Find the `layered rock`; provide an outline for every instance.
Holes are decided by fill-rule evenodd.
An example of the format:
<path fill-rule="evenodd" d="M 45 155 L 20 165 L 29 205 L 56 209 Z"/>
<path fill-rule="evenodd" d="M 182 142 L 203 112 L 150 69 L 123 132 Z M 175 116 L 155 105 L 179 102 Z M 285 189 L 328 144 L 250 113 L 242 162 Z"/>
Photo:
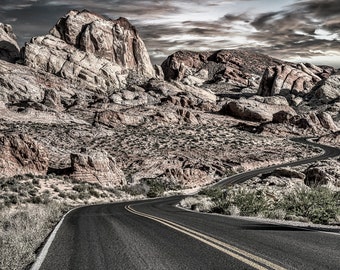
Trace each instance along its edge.
<path fill-rule="evenodd" d="M 313 87 L 320 81 L 330 76 L 330 74 L 334 73 L 334 69 L 329 67 L 319 67 L 312 64 L 303 64 L 301 63 L 296 65 L 294 64 L 287 64 L 267 67 L 262 77 L 258 91 L 258 95 L 263 96 L 271 96 L 280 94 L 283 95 L 291 94 L 291 93 L 296 95 L 309 93 Z"/>
<path fill-rule="evenodd" d="M 303 180 L 305 176 L 304 174 L 289 168 L 284 168 L 273 171 L 272 173 L 264 175 L 250 179 L 239 185 L 235 185 L 231 191 L 232 192 L 233 190 L 237 191 L 240 189 L 246 192 L 257 192 L 262 191 L 268 202 L 276 201 L 280 199 L 285 195 L 304 188 L 306 187 Z"/>
<path fill-rule="evenodd" d="M 7 24 L 0 23 L 0 60 L 3 60 L 9 62 L 13 62 L 13 63 L 20 58 L 20 49 L 17 43 L 15 34 L 14 34 L 11 26 Z"/>
<path fill-rule="evenodd" d="M 340 75 L 332 75 L 332 76 L 319 82 L 311 92 L 312 100 L 313 103 L 318 102 L 316 103 L 321 103 L 326 104 L 333 103 L 337 101 L 340 101 Z"/>
<path fill-rule="evenodd" d="M 8 177 L 16 175 L 28 174 L 39 175 L 44 175 L 47 173 L 49 162 L 48 154 L 46 150 L 39 144 L 27 135 L 23 134 L 0 134 L 0 177 Z"/>
<path fill-rule="evenodd" d="M 90 151 L 88 152 L 79 153 L 75 154 L 71 154 L 71 178 L 72 178 L 78 181 L 84 181 L 88 182 L 99 183 L 105 186 L 120 186 L 126 183 L 123 171 L 118 167 L 114 158 L 104 151 Z"/>
<path fill-rule="evenodd" d="M 335 123 L 332 118 L 328 113 L 324 112 L 317 113 L 313 112 L 308 113 L 310 114 L 305 114 L 296 116 L 290 119 L 290 123 L 292 123 L 303 129 L 308 129 L 308 128 L 312 129 L 314 133 L 319 134 L 322 129 L 329 131 L 335 132 L 340 129 L 338 127 Z"/>
<path fill-rule="evenodd" d="M 319 144 L 320 143 L 333 145 L 340 148 L 340 131 L 338 131 L 336 132 L 322 136 L 318 139 Z"/>
<path fill-rule="evenodd" d="M 85 10 L 81 11 L 77 11 L 73 10 L 60 19 L 54 28 L 53 27 L 48 35 L 34 38 L 25 46 L 24 55 L 25 64 L 36 69 L 42 70 L 68 79 L 72 81 L 79 80 L 84 81 L 95 89 L 98 88 L 107 89 L 123 87 L 131 76 L 135 81 L 137 77 L 143 80 L 154 76 L 154 70 L 143 42 L 139 36 L 136 30 L 126 19 L 122 18 L 115 20 L 105 18 Z"/>
<path fill-rule="evenodd" d="M 306 185 L 311 187 L 322 186 L 327 186 L 333 188 L 340 189 L 340 164 L 339 160 L 324 160 L 326 161 L 321 161 L 313 164 L 308 167 L 305 172 L 306 177 L 304 181 Z"/>
<path fill-rule="evenodd" d="M 240 86 L 248 86 L 255 87 L 258 85 L 260 76 L 262 75 L 266 67 L 283 63 L 282 61 L 264 55 L 242 50 L 219 50 L 221 51 L 209 52 L 179 51 L 168 57 L 162 64 L 164 75 L 166 80 L 178 80 L 190 85 L 196 85 L 198 86 L 207 81 L 213 82 L 222 81 L 227 81 L 232 84 Z"/>
<path fill-rule="evenodd" d="M 222 113 L 246 120 L 264 122 L 273 121 L 273 116 L 279 112 L 284 112 L 291 115 L 296 115 L 296 113 L 289 105 L 287 101 L 284 97 L 261 97 L 255 96 L 248 99 L 244 98 L 234 101 L 227 102 L 223 107 L 221 111 Z"/>
<path fill-rule="evenodd" d="M 165 159 L 160 157 L 156 158 L 145 159 L 137 161 L 135 166 L 139 169 L 132 176 L 132 182 L 137 183 L 142 179 L 153 178 L 164 178 L 179 185 L 183 187 L 190 188 L 197 187 L 206 184 L 211 183 L 216 175 L 222 173 L 217 166 L 213 166 L 208 163 L 204 161 L 200 161 L 199 159 L 182 157 L 169 157 Z"/>
<path fill-rule="evenodd" d="M 96 123 L 104 125 L 112 128 L 117 126 L 118 125 L 130 125 L 134 126 L 137 125 L 142 124 L 145 120 L 144 116 L 136 114 L 131 114 L 109 110 L 105 110 L 107 111 L 97 112 L 95 116 L 94 123 Z"/>

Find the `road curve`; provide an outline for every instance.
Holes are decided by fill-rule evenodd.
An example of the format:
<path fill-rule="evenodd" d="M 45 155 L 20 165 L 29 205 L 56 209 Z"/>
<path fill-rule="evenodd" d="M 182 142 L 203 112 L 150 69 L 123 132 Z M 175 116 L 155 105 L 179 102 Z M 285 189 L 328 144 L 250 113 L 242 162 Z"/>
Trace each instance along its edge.
<path fill-rule="evenodd" d="M 322 148 L 323 153 L 320 155 L 296 161 L 290 162 L 285 163 L 258 169 L 228 177 L 221 180 L 211 187 L 220 187 L 222 186 L 241 183 L 247 180 L 260 174 L 269 173 L 278 168 L 288 166 L 292 167 L 301 165 L 306 164 L 320 160 L 336 157 L 340 155 L 340 149 L 335 147 L 319 144 L 312 141 L 307 138 L 293 138 L 289 140 L 296 142 L 314 147 Z"/>
<path fill-rule="evenodd" d="M 313 231 L 306 228 L 298 228 L 257 222 L 225 216 L 198 213 L 186 211 L 175 206 L 184 196 L 173 197 L 151 200 L 100 205 L 82 207 L 74 210 L 65 216 L 45 257 L 39 259 L 41 264 L 32 266 L 32 269 L 163 269 L 319 269 L 339 269 L 340 261 L 340 231 L 336 230 L 332 233 Z M 324 153 L 320 156 L 301 161 L 285 164 L 293 166 L 335 156 L 340 155 L 340 149 L 332 147 L 316 145 L 323 149 Z M 249 172 L 223 180 L 222 184 L 237 183 L 250 178 L 255 174 L 268 172 L 280 166 L 272 167 Z M 307 143 L 316 146 L 314 142 Z"/>

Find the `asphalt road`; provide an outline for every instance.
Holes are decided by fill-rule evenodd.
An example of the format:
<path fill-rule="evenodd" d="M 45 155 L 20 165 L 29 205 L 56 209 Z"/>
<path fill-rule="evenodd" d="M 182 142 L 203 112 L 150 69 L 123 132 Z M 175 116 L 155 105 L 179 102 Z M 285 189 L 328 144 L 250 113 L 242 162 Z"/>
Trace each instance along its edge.
<path fill-rule="evenodd" d="M 314 269 L 340 269 L 340 232 L 330 233 L 308 230 L 308 228 L 300 228 L 263 223 L 225 216 L 195 213 L 183 210 L 175 206 L 183 196 L 178 196 L 153 200 L 89 206 L 76 209 L 66 215 L 57 232 L 45 256 L 41 256 L 32 269 L 156 269 Z M 340 149 L 328 147 L 323 147 L 325 152 L 321 158 L 339 155 Z M 243 174 L 241 178 L 232 177 L 232 183 L 243 181 L 247 178 L 253 176 L 253 172 Z M 256 173 L 266 172 L 257 169 Z M 309 162 L 317 159 L 311 158 Z M 224 183 L 230 183 L 228 179 Z"/>

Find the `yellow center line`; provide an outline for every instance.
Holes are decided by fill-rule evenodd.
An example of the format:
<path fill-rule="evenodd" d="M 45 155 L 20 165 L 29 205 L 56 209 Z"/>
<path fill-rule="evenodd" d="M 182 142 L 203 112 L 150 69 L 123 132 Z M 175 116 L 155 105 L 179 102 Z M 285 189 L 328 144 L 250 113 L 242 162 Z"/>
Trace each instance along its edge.
<path fill-rule="evenodd" d="M 135 210 L 129 205 L 124 208 L 134 214 L 153 220 L 185 234 L 202 242 L 230 256 L 231 256 L 244 263 L 247 264 L 256 269 L 263 270 L 269 269 L 282 270 L 286 269 L 282 267 L 262 258 L 245 251 L 226 243 L 209 236 L 185 227 L 178 224 L 162 218 L 157 217 L 144 213 Z M 270 268 L 266 268 L 257 263 L 260 263 Z"/>

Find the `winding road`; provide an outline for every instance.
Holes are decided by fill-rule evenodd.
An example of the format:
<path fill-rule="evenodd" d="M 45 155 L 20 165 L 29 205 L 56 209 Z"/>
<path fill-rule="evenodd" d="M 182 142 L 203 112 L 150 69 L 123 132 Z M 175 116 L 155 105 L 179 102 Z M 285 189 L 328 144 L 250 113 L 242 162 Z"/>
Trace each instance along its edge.
<path fill-rule="evenodd" d="M 49 238 L 36 262 L 31 269 L 54 269 L 58 270 L 69 269 L 177 269 L 327 269 L 340 269 L 340 231 L 335 229 L 331 232 L 316 231 L 311 229 L 266 223 L 253 221 L 246 219 L 218 215 L 197 213 L 181 209 L 174 206 L 185 196 L 177 196 L 150 200 L 89 206 L 74 209 L 66 215 Z M 294 139 L 294 141 L 320 147 L 325 151 L 322 155 L 295 162 L 260 169 L 233 176 L 220 181 L 215 186 L 242 182 L 260 173 L 267 173 L 276 168 L 283 166 L 294 166 L 340 155 L 340 149 L 332 147 L 321 145 L 301 139 Z"/>

